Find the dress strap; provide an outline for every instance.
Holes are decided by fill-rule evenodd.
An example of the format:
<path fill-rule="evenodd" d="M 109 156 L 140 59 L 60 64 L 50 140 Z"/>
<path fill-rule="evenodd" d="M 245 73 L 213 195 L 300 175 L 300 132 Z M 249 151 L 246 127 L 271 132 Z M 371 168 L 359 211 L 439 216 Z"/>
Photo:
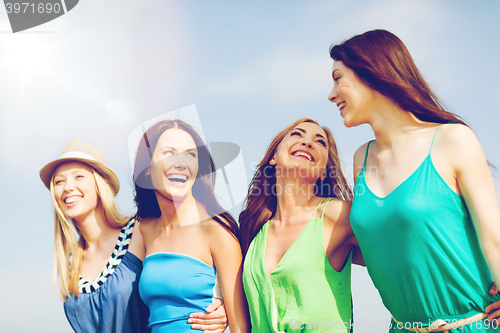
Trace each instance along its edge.
<path fill-rule="evenodd" d="M 372 140 L 368 142 L 366 150 L 364 159 L 363 168 L 365 168 L 367 157 L 369 149 L 370 144 L 375 140 Z"/>
<path fill-rule="evenodd" d="M 326 209 L 327 204 L 334 198 L 326 198 L 328 199 L 325 204 L 323 208 L 323 213 L 322 211 L 321 219 L 323 220 Z"/>
<path fill-rule="evenodd" d="M 436 135 L 438 130 L 441 125 L 439 125 L 436 129 L 433 137 L 429 151 L 429 156 L 431 153 L 432 149 L 435 139 Z"/>
<path fill-rule="evenodd" d="M 324 198 L 319 204 L 316 209 L 314 214 L 313 217 L 315 217 L 317 212 L 319 209 L 322 203 L 326 201 L 328 198 Z"/>

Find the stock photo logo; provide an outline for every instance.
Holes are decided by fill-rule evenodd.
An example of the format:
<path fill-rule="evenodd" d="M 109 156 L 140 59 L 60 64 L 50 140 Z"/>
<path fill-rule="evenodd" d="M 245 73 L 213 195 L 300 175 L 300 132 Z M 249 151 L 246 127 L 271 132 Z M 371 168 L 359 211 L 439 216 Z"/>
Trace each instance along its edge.
<path fill-rule="evenodd" d="M 13 33 L 23 31 L 43 24 L 53 20 L 65 14 L 74 8 L 78 4 L 79 0 L 51 0 L 40 1 L 14 0 L 4 0 L 4 3 Z"/>

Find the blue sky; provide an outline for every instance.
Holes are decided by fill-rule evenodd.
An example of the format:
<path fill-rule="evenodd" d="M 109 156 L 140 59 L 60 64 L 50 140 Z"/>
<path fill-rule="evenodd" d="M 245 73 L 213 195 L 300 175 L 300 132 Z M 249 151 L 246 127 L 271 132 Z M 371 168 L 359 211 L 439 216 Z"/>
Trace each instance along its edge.
<path fill-rule="evenodd" d="M 498 19 L 500 4 L 494 0 L 478 2 L 449 0 L 299 1 L 178 1 L 84 0 L 65 16 L 23 33 L 11 34 L 6 12 L 0 9 L 0 142 L 2 232 L 0 236 L 1 266 L 0 282 L 4 289 L 0 302 L 0 332 L 65 332 L 69 330 L 57 293 L 52 291 L 53 216 L 49 194 L 37 175 L 41 167 L 58 156 L 71 139 L 80 138 L 100 148 L 121 179 L 122 187 L 117 198 L 121 208 L 128 213 L 133 213 L 128 135 L 140 124 L 167 111 L 195 103 L 206 141 L 229 141 L 240 145 L 248 180 L 253 173 L 252 166 L 261 159 L 272 137 L 288 124 L 301 117 L 313 117 L 333 130 L 348 176 L 352 178 L 351 166 L 354 150 L 373 136 L 368 125 L 346 130 L 337 109 L 327 98 L 332 86 L 329 46 L 364 31 L 379 28 L 390 30 L 404 41 L 424 76 L 450 110 L 464 117 L 475 131 L 490 161 L 500 167 L 498 144 L 500 140 L 500 66 L 498 62 L 500 26 Z M 359 320 L 357 332 L 385 332 L 375 326 L 388 323 L 389 317 L 363 268 L 353 268 L 354 316 Z"/>

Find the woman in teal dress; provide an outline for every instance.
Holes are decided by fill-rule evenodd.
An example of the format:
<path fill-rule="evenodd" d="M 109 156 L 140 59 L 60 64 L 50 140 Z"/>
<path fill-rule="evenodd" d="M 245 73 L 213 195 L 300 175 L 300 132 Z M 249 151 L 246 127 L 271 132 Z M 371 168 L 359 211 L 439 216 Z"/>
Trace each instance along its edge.
<path fill-rule="evenodd" d="M 246 255 L 244 263 L 243 281 L 252 320 L 252 332 L 260 333 L 281 332 L 350 332 L 352 324 L 352 307 L 350 281 L 351 260 L 362 262 L 358 251 L 352 252 L 353 247 L 359 250 L 349 222 L 351 191 L 342 172 L 334 139 L 330 131 L 312 119 L 304 118 L 293 123 L 275 137 L 257 169 L 250 185 L 245 208 L 239 218 L 242 237 L 242 245 Z"/>
<path fill-rule="evenodd" d="M 393 316 L 391 331 L 454 332 L 498 332 L 498 323 L 488 321 L 500 316 L 500 295 L 488 292 L 493 279 L 500 281 L 500 217 L 495 190 L 486 159 L 479 143 L 471 129 L 457 116 L 445 110 L 420 74 L 404 44 L 393 34 L 384 30 L 374 30 L 354 37 L 331 48 L 330 54 L 334 62 L 332 75 L 335 84 L 328 100 L 336 103 L 347 128 L 369 123 L 376 137 L 358 149 L 354 157 L 355 188 L 351 216 L 351 224 L 362 251 L 368 271 L 385 305 Z"/>

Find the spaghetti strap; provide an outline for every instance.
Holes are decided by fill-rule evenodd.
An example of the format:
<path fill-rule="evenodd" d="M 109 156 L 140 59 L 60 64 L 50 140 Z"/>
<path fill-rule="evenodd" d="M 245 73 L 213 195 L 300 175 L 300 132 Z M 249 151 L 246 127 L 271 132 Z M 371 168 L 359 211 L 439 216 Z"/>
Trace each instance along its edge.
<path fill-rule="evenodd" d="M 328 199 L 325 204 L 323 208 L 323 213 L 322 211 L 321 219 L 323 220 L 326 209 L 327 204 L 334 198 L 328 198 Z M 323 201 L 325 201 L 324 199 Z"/>
<path fill-rule="evenodd" d="M 364 159 L 363 168 L 365 168 L 367 157 L 370 144 L 375 140 L 372 140 L 368 142 L 366 150 Z"/>
<path fill-rule="evenodd" d="M 314 217 L 315 217 L 317 212 L 319 209 L 319 208 L 324 201 L 328 199 L 329 198 L 324 198 L 317 207 L 313 216 Z"/>
<path fill-rule="evenodd" d="M 439 125 L 436 129 L 431 143 L 429 151 L 429 156 L 431 153 L 432 149 L 435 139 L 436 135 L 438 130 L 441 125 Z"/>

